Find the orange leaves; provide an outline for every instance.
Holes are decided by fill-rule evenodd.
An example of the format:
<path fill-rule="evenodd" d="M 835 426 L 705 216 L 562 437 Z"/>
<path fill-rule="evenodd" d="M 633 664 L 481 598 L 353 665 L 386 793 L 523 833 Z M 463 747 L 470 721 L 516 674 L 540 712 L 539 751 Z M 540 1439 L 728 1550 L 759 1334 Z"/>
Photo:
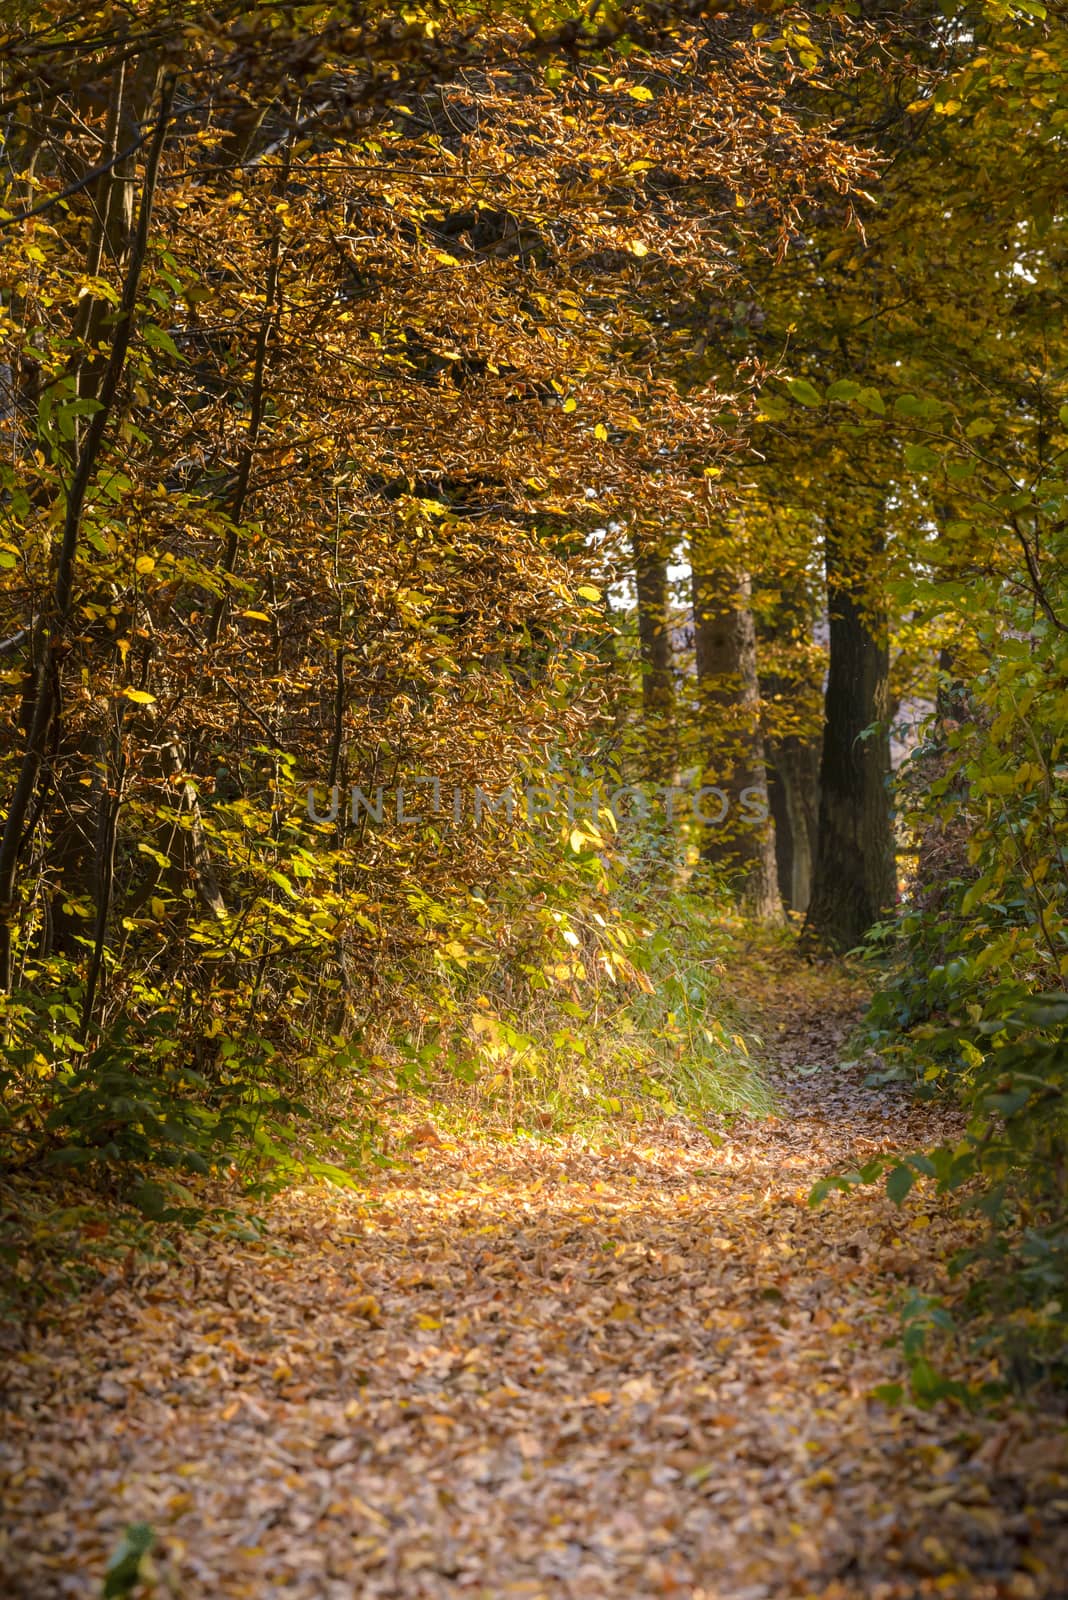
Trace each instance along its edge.
<path fill-rule="evenodd" d="M 320 1600 L 325 1573 L 348 1594 L 438 1600 L 465 1573 L 497 1595 L 551 1593 L 564 1577 L 577 1595 L 801 1593 L 855 1600 L 872 1595 L 1053 1595 L 1068 1552 L 1060 1506 L 1068 1452 L 1055 1417 L 923 1413 L 870 1400 L 871 1389 L 899 1369 L 892 1334 L 901 1271 L 937 1272 L 941 1253 L 920 1238 L 898 1264 L 882 1242 L 899 1215 L 881 1193 L 866 1190 L 856 1210 L 814 1213 L 792 1202 L 798 1161 L 809 1179 L 833 1163 L 860 1159 L 885 1102 L 825 1059 L 823 1076 L 783 1080 L 779 1120 L 735 1119 L 725 1143 L 678 1118 L 600 1149 L 572 1140 L 432 1144 L 421 1163 L 378 1172 L 353 1196 L 309 1188 L 276 1198 L 260 1243 L 205 1236 L 121 1289 L 59 1309 L 9 1368 L 1 1459 L 8 1538 L 4 1557 L 29 1590 L 99 1578 L 119 1527 L 149 1523 L 160 1582 L 183 1594 L 247 1600 L 281 1584 L 299 1600 Z M 793 997 L 794 1051 L 804 1061 L 826 1050 L 826 1012 L 805 1021 Z M 837 995 L 843 1025 L 853 996 Z M 835 1000 L 825 974 L 820 1001 Z"/>

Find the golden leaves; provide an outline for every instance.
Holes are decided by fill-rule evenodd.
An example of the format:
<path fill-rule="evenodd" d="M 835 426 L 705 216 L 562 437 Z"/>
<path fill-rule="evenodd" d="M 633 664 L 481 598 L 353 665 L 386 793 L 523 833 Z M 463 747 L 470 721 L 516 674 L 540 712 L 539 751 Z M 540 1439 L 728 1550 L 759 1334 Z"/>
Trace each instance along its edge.
<path fill-rule="evenodd" d="M 10 1560 L 32 1585 L 97 1575 L 117 1525 L 150 1522 L 160 1578 L 174 1590 L 244 1600 L 280 1584 L 300 1600 L 318 1600 L 324 1565 L 351 1593 L 437 1595 L 462 1571 L 493 1574 L 494 1594 L 550 1592 L 571 1549 L 594 1593 L 638 1597 L 698 1589 L 713 1572 L 723 1593 L 774 1592 L 799 1578 L 821 1596 L 904 1591 L 966 1596 L 982 1585 L 1016 1596 L 1049 1594 L 1068 1549 L 1061 1515 L 1068 1447 L 1054 1416 L 931 1413 L 870 1401 L 871 1388 L 898 1370 L 892 1335 L 900 1278 L 938 1269 L 944 1244 L 917 1238 L 898 1258 L 887 1245 L 898 1212 L 877 1190 L 819 1215 L 795 1202 L 794 1187 L 884 1138 L 916 1136 L 900 1122 L 940 1113 L 898 1107 L 842 1072 L 784 1081 L 779 1119 L 735 1121 L 715 1138 L 677 1117 L 599 1148 L 584 1140 L 438 1143 L 343 1195 L 313 1188 L 276 1197 L 260 1243 L 202 1236 L 178 1261 L 153 1265 L 98 1298 L 64 1307 L 10 1368 L 3 1459 Z M 824 1057 L 853 1014 L 854 993 L 823 973 L 818 1006 L 806 1016 L 788 971 L 763 996 L 792 1019 L 783 1061 Z M 841 1581 L 844 1548 L 854 1577 Z"/>

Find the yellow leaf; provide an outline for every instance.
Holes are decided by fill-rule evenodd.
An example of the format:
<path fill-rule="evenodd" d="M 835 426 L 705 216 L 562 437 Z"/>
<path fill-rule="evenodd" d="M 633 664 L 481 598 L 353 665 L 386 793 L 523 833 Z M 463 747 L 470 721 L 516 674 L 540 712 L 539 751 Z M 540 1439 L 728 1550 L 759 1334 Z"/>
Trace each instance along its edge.
<path fill-rule="evenodd" d="M 354 1314 L 370 1322 L 375 1323 L 381 1321 L 381 1310 L 377 1298 L 370 1293 L 353 1299 L 349 1308 Z"/>
<path fill-rule="evenodd" d="M 137 574 L 144 575 L 150 573 L 154 570 L 156 563 L 152 556 L 146 554 L 138 557 L 135 562 L 135 570 Z"/>

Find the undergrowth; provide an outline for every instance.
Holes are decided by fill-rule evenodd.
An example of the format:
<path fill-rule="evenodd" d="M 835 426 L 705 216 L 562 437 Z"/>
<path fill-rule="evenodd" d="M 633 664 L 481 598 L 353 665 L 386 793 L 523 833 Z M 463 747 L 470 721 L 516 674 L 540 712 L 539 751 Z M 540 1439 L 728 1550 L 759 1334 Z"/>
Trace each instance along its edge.
<path fill-rule="evenodd" d="M 183 1227 L 255 1227 L 254 1206 L 278 1186 L 311 1180 L 356 1186 L 373 1165 L 397 1161 L 421 1120 L 466 1136 L 552 1138 L 576 1134 L 611 1142 L 632 1126 L 680 1114 L 703 1118 L 768 1112 L 773 1100 L 751 1051 L 756 1042 L 731 997 L 727 980 L 737 930 L 715 900 L 612 879 L 597 851 L 581 840 L 571 879 L 515 889 L 492 906 L 478 894 L 442 905 L 426 897 L 411 909 L 435 935 L 426 961 L 382 970 L 341 1033 L 311 1032 L 302 1050 L 267 1030 L 229 1017 L 224 993 L 198 1032 L 164 998 L 142 993 L 88 1051 L 76 1039 L 76 988 L 55 986 L 46 1005 L 17 996 L 6 1010 L 7 1046 L 0 1142 L 9 1178 L 0 1200 L 0 1297 L 8 1306 L 48 1300 L 177 1244 Z"/>
<path fill-rule="evenodd" d="M 504 967 L 481 974 L 478 990 L 457 982 L 447 997 L 458 1023 L 454 1045 L 441 1058 L 434 1048 L 427 1055 L 429 1070 L 423 1087 L 431 1093 L 438 1119 L 465 1131 L 555 1133 L 578 1129 L 610 1135 L 614 1128 L 682 1113 L 697 1118 L 718 1114 L 766 1114 L 774 1103 L 753 1052 L 760 1044 L 745 1027 L 727 983 L 732 937 L 706 901 L 678 893 L 645 894 L 611 930 L 618 945 L 614 960 L 600 961 L 606 928 L 573 916 L 578 968 L 564 981 L 527 982 L 517 1000 L 511 971 Z"/>
<path fill-rule="evenodd" d="M 904 1162 L 875 1163 L 857 1179 L 885 1178 L 892 1197 L 902 1199 L 916 1182 L 927 1182 L 983 1224 L 984 1238 L 949 1264 L 962 1289 L 953 1306 L 964 1340 L 1014 1388 L 1045 1382 L 1068 1386 L 1068 805 L 1065 728 L 1068 709 L 1068 645 L 1063 632 L 1021 608 L 1012 618 L 1019 636 L 998 639 L 999 620 L 981 630 L 989 653 L 997 643 L 1005 658 L 953 689 L 953 716 L 938 716 L 898 781 L 902 820 L 918 846 L 919 868 L 909 898 L 894 921 L 872 931 L 872 946 L 881 953 L 881 983 L 865 1024 L 865 1043 L 884 1062 L 881 1076 L 909 1082 L 921 1098 L 949 1097 L 966 1115 L 964 1134 L 957 1142 L 910 1154 Z"/>

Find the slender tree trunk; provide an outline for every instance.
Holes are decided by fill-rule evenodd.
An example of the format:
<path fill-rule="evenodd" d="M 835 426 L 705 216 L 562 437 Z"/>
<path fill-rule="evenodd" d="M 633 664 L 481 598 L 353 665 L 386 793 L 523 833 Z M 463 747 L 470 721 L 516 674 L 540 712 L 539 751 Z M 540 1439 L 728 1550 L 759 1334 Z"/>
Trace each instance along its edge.
<path fill-rule="evenodd" d="M 940 653 L 934 726 L 927 737 L 923 757 L 910 763 L 910 783 L 928 788 L 936 782 L 950 783 L 946 798 L 956 800 L 948 817 L 930 816 L 919 842 L 912 893 L 913 902 L 934 920 L 952 896 L 957 882 L 978 876 L 967 855 L 970 830 L 968 779 L 962 771 L 953 772 L 948 736 L 956 724 L 975 719 L 979 709 L 970 704 L 966 686 L 960 679 L 952 651 L 944 647 Z M 942 938 L 943 951 L 952 934 L 948 928 Z"/>
<path fill-rule="evenodd" d="M 62 732 L 49 763 L 57 789 L 44 876 L 50 895 L 46 949 L 76 957 L 92 926 L 94 946 L 98 943 L 102 901 L 99 868 L 100 840 L 108 825 L 108 742 L 97 726 L 84 722 Z M 110 269 L 124 270 L 135 242 L 137 150 L 143 125 L 158 89 L 159 67 L 156 54 L 148 52 L 115 68 L 102 158 L 111 164 L 93 188 L 93 221 L 86 255 L 85 274 L 91 282 Z M 109 365 L 108 332 L 116 313 L 109 297 L 88 292 L 80 298 L 74 320 L 75 350 L 71 361 L 79 398 L 99 400 Z M 76 420 L 69 455 L 70 470 L 74 472 L 85 426 Z M 118 626 L 112 638 L 122 637 L 128 630 Z M 91 901 L 95 911 L 90 919 L 87 907 Z"/>
<path fill-rule="evenodd" d="M 280 217 L 273 230 L 268 248 L 263 307 L 253 353 L 253 371 L 249 405 L 249 424 L 227 509 L 230 526 L 227 535 L 223 561 L 224 574 L 231 575 L 235 571 L 240 547 L 239 526 L 245 513 L 260 436 L 268 401 L 267 378 L 268 356 L 280 313 L 280 277 L 283 249 L 284 225 Z M 208 645 L 214 646 L 218 641 L 230 602 L 225 593 L 216 600 L 211 613 L 207 634 Z M 278 183 L 278 193 L 283 197 L 288 186 L 292 159 L 292 140 L 286 140 Z"/>
<path fill-rule="evenodd" d="M 24 843 L 23 831 L 37 787 L 53 720 L 60 703 L 60 662 L 74 609 L 74 573 L 86 496 L 101 452 L 108 423 L 117 398 L 136 311 L 137 295 L 146 252 L 155 187 L 170 118 L 175 83 L 168 77 L 161 94 L 157 125 L 145 169 L 140 208 L 106 365 L 98 386 L 99 409 L 93 414 L 80 447 L 65 500 L 53 591 L 48 609 L 35 630 L 32 651 L 34 666 L 28 703 L 31 707 L 25 751 L 0 840 L 0 991 L 10 989 L 12 966 L 12 935 L 16 915 L 15 892 L 18 859 Z"/>
<path fill-rule="evenodd" d="M 806 584 L 786 585 L 778 594 L 773 620 L 758 629 L 761 695 L 772 716 L 773 736 L 766 738 L 769 790 L 774 821 L 779 889 L 788 909 L 804 915 L 810 900 L 818 830 L 820 739 L 818 723 L 822 713 L 822 672 L 818 679 L 809 648 L 813 619 L 811 598 Z"/>
<path fill-rule="evenodd" d="M 726 874 L 746 908 L 763 920 L 781 920 L 783 911 L 777 883 L 774 823 L 771 816 L 760 709 L 755 629 L 750 603 L 749 575 L 707 565 L 701 540 L 695 539 L 691 557 L 694 630 L 703 787 L 713 792 L 701 798 L 701 812 L 707 819 L 702 842 L 702 859 Z"/>
<path fill-rule="evenodd" d="M 819 829 L 813 889 L 805 927 L 805 941 L 843 951 L 855 947 L 895 901 L 895 869 L 889 789 L 890 751 L 888 716 L 888 632 L 885 611 L 872 605 L 870 570 L 882 555 L 882 534 L 876 530 L 846 547 L 838 531 L 826 523 L 825 544 L 830 641 L 820 779 Z"/>
<path fill-rule="evenodd" d="M 614 754 L 618 759 L 618 751 L 624 739 L 626 717 L 625 666 L 621 659 L 617 643 L 618 623 L 609 598 L 606 594 L 604 601 L 604 628 L 598 639 L 597 655 L 604 664 L 610 702 L 610 715 Z"/>
<path fill-rule="evenodd" d="M 96 1000 L 104 985 L 106 945 L 115 884 L 115 855 L 125 769 L 122 741 L 122 708 L 117 714 L 113 752 L 104 751 L 102 795 L 99 803 L 95 877 L 95 913 L 91 956 L 88 964 L 81 1022 L 82 1039 L 88 1041 L 94 1018 Z"/>
<path fill-rule="evenodd" d="M 785 904 L 793 911 L 804 914 L 810 902 L 818 833 L 820 749 L 817 745 L 796 734 L 774 742 L 769 746 L 769 790 L 775 830 L 779 887 Z"/>
<path fill-rule="evenodd" d="M 636 535 L 633 544 L 638 616 L 639 647 L 642 676 L 644 775 L 651 784 L 670 785 L 675 775 L 677 758 L 675 690 L 669 620 L 667 562 L 663 554 L 646 547 Z"/>
<path fill-rule="evenodd" d="M 227 916 L 227 905 L 215 872 L 205 832 L 200 802 L 194 785 L 183 775 L 182 755 L 174 737 L 161 736 L 143 725 L 134 734 L 144 752 L 140 776 L 142 789 L 159 797 L 154 809 L 156 820 L 144 841 L 152 845 L 162 859 L 153 863 L 147 857 L 137 885 L 123 906 L 131 917 L 161 888 L 167 891 L 178 909 L 170 915 L 173 922 L 192 911 L 181 893 L 192 885 L 203 905 L 220 921 Z M 189 820 L 182 826 L 183 815 Z"/>

